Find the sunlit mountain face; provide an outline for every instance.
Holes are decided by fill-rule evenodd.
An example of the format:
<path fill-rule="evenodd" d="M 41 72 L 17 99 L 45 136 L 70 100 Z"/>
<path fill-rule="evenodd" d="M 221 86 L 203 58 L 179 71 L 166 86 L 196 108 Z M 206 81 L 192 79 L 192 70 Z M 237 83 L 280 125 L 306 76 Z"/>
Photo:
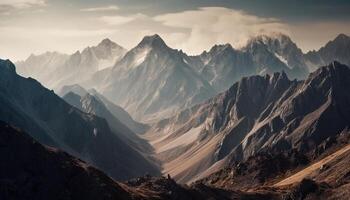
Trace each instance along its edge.
<path fill-rule="evenodd" d="M 0 0 L 0 199 L 22 200 L 27 199 L 111 199 L 137 200 L 142 199 L 190 199 L 259 199 L 263 200 L 326 199 L 347 200 L 350 195 L 350 57 L 350 2 L 341 0 L 286 2 L 270 0 L 265 1 L 183 0 L 176 1 L 146 0 L 125 1 L 89 0 Z"/>

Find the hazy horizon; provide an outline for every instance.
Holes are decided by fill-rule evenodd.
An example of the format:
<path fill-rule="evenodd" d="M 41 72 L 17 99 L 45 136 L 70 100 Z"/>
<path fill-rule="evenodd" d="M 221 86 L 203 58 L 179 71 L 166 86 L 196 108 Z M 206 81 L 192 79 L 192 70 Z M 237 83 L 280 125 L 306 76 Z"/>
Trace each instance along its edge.
<path fill-rule="evenodd" d="M 39 54 L 49 51 L 56 51 L 70 54 L 89 46 L 97 45 L 103 38 L 109 38 L 127 49 L 134 47 L 145 35 L 159 34 L 171 48 L 181 49 L 188 54 L 194 55 L 209 49 L 215 44 L 229 43 L 236 47 L 242 46 L 248 38 L 258 34 L 268 34 L 272 32 L 281 32 L 286 34 L 305 52 L 318 49 L 330 40 L 334 39 L 339 33 L 350 34 L 349 20 L 350 16 L 347 11 L 350 7 L 350 2 L 342 1 L 319 1 L 317 5 L 310 1 L 283 3 L 272 0 L 263 2 L 227 1 L 223 0 L 217 1 L 210 0 L 200 1 L 161 1 L 157 0 L 135 1 L 131 2 L 122 0 L 117 1 L 105 0 L 100 1 L 92 0 L 87 1 L 77 0 L 73 1 L 43 0 L 0 0 L 0 40 L 1 44 L 0 51 L 2 58 L 8 58 L 15 61 L 26 59 L 32 53 Z M 336 9 L 338 12 L 328 12 Z"/>

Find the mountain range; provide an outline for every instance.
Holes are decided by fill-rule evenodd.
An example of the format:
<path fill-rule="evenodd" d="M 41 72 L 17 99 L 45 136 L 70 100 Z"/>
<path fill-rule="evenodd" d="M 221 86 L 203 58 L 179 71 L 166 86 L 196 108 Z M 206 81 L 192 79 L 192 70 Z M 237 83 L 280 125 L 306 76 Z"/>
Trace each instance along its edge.
<path fill-rule="evenodd" d="M 182 111 L 173 117 L 160 121 L 147 132 L 145 136 L 155 148 L 156 156 L 163 162 L 163 173 L 169 173 L 178 181 L 187 183 L 209 174 L 218 169 L 222 168 L 229 163 L 244 161 L 250 157 L 264 151 L 275 152 L 282 152 L 286 150 L 295 149 L 299 152 L 308 153 L 314 149 L 322 142 L 340 133 L 350 125 L 350 99 L 349 86 L 350 69 L 346 66 L 334 61 L 328 66 L 322 67 L 309 75 L 305 81 L 289 80 L 284 72 L 271 75 L 246 77 L 234 84 L 226 91 L 203 103 Z"/>
<path fill-rule="evenodd" d="M 51 91 L 44 88 L 36 81 L 18 76 L 12 63 L 3 59 L 0 63 L 1 75 L 1 97 L 2 105 L 0 115 L 1 119 L 33 132 L 25 132 L 4 122 L 0 122 L 1 174 L 0 172 L 1 199 L 25 199 L 29 198 L 42 199 L 75 199 L 79 198 L 94 199 L 274 199 L 344 199 L 349 193 L 349 143 L 350 135 L 348 129 L 350 123 L 349 110 L 350 96 L 348 91 L 350 71 L 349 67 L 336 62 L 318 69 L 303 81 L 290 81 L 284 72 L 271 75 L 247 77 L 236 83 L 228 90 L 203 103 L 181 112 L 173 117 L 157 123 L 143 135 L 155 149 L 156 156 L 164 163 L 164 173 L 169 173 L 168 177 L 152 177 L 148 175 L 123 182 L 116 182 L 102 172 L 87 163 L 51 146 L 56 146 L 88 161 L 114 178 L 119 178 L 101 163 L 90 160 L 75 151 L 76 147 L 65 140 L 59 140 L 53 129 L 51 135 L 46 136 L 46 131 L 53 127 L 50 117 L 42 119 L 41 115 L 49 116 L 47 110 L 42 108 L 43 102 L 55 102 L 50 108 L 52 114 L 68 105 Z M 117 132 L 111 134 L 92 120 L 99 121 L 94 114 L 106 117 L 102 102 L 88 92 L 84 97 L 69 91 L 65 96 L 66 101 L 71 101 L 77 108 L 70 107 L 70 112 L 92 121 L 79 123 L 94 124 L 99 132 L 88 131 L 84 134 L 94 135 L 94 140 L 103 140 L 99 142 L 93 141 L 85 148 L 91 158 L 98 157 L 106 162 L 110 162 L 105 157 L 116 155 L 110 150 L 112 144 L 121 155 L 115 157 L 121 165 L 112 164 L 117 174 L 125 175 L 126 171 L 117 166 L 122 166 L 133 172 L 138 169 L 128 163 L 129 159 L 134 160 L 140 168 L 145 166 L 142 162 L 142 157 L 135 156 L 129 148 L 123 149 L 125 139 L 120 139 L 117 143 L 112 135 L 119 136 Z M 64 125 L 71 134 L 67 138 L 73 138 L 84 126 L 71 132 L 70 124 L 79 122 L 73 117 L 69 117 L 63 112 L 63 117 L 68 117 Z M 183 182 L 189 181 L 194 183 L 188 186 L 177 184 L 174 179 Z M 42 92 L 43 101 L 37 103 L 38 90 Z M 36 112 L 29 116 L 28 109 L 34 105 L 38 106 L 31 110 Z M 86 144 L 81 134 L 79 138 L 81 146 Z M 25 106 L 21 107 L 18 100 L 24 100 Z M 51 93 L 52 99 L 46 98 L 47 93 Z M 22 91 L 27 91 L 31 97 L 24 95 Z M 23 122 L 31 123 L 38 128 L 32 127 Z M 110 119 L 103 123 L 108 127 Z M 104 139 L 99 139 L 99 135 L 105 135 Z M 56 123 L 62 119 L 56 116 Z M 44 147 L 41 143 L 50 144 Z M 30 136 L 38 138 L 39 142 Z M 87 112 L 80 112 L 78 108 Z"/>
<path fill-rule="evenodd" d="M 122 47 L 108 39 L 104 39 L 96 46 L 85 48 L 82 52 L 78 51 L 71 55 L 64 54 L 56 52 L 47 52 L 41 55 L 30 55 L 25 61 L 21 61 L 16 63 L 18 73 L 25 77 L 33 77 L 49 88 L 54 89 L 59 89 L 65 85 L 69 85 L 86 80 L 94 73 L 100 70 L 110 67 L 126 53 L 126 50 Z"/>
<path fill-rule="evenodd" d="M 235 49 L 229 44 L 215 46 L 199 55 L 190 56 L 180 50 L 173 49 L 166 45 L 159 35 L 146 36 L 137 46 L 128 51 L 108 39 L 103 40 L 100 44 L 95 47 L 85 49 L 82 53 L 78 52 L 70 56 L 53 53 L 48 53 L 37 56 L 30 56 L 26 61 L 17 63 L 20 75 L 32 76 L 48 87 L 58 91 L 67 85 L 79 84 L 86 88 L 93 88 L 117 105 L 123 107 L 136 120 L 147 122 L 154 122 L 171 116 L 180 110 L 204 101 L 227 89 L 235 82 L 246 76 L 267 74 L 284 71 L 292 79 L 296 78 L 300 80 L 306 78 L 309 72 L 315 71 L 318 66 L 326 65 L 336 59 L 345 64 L 349 64 L 347 53 L 350 40 L 348 36 L 341 34 L 336 38 L 317 51 L 311 51 L 304 54 L 288 36 L 278 33 L 268 35 L 259 35 L 249 40 L 245 46 L 239 49 Z M 101 67 L 101 60 L 107 60 L 102 55 L 106 55 L 112 64 Z M 51 70 L 41 70 L 47 68 Z"/>
<path fill-rule="evenodd" d="M 288 36 L 278 33 L 270 35 L 260 35 L 249 40 L 246 46 L 236 50 L 229 44 L 217 45 L 199 55 L 190 56 L 180 50 L 170 48 L 159 35 L 146 36 L 137 46 L 127 51 L 107 38 L 95 47 L 89 47 L 72 55 L 49 53 L 37 56 L 33 55 L 25 61 L 17 63 L 18 67 L 8 60 L 0 60 L 0 199 L 11 199 L 242 199 L 271 199 L 282 200 L 305 199 L 346 199 L 350 190 L 349 168 L 350 154 L 350 72 L 348 56 L 350 39 L 342 33 L 319 50 L 304 54 Z M 18 75 L 17 70 L 26 77 Z"/>
<path fill-rule="evenodd" d="M 146 36 L 136 47 L 132 49 L 113 67 L 96 74 L 92 77 L 92 81 L 87 84 L 83 83 L 89 87 L 93 87 L 103 95 L 128 111 L 135 119 L 149 121 L 156 119 L 160 116 L 169 116 L 176 110 L 178 110 L 187 105 L 192 105 L 212 96 L 216 93 L 208 82 L 203 79 L 193 68 L 183 60 L 183 53 L 179 51 L 169 48 L 158 35 Z"/>

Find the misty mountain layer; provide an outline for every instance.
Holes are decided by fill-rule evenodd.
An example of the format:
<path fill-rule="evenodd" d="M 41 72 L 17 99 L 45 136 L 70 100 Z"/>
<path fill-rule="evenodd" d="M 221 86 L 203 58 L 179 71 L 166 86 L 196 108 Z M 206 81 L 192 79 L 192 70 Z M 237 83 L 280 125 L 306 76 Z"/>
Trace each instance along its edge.
<path fill-rule="evenodd" d="M 334 40 L 328 43 L 318 51 L 312 51 L 304 54 L 288 36 L 278 33 L 269 35 L 261 35 L 249 40 L 246 46 L 235 50 L 230 44 L 216 45 L 211 49 L 196 56 L 188 56 L 184 52 L 169 48 L 158 35 L 146 36 L 138 45 L 127 52 L 123 48 L 107 39 L 103 40 L 97 47 L 86 48 L 82 53 L 78 52 L 72 55 L 62 55 L 58 53 L 47 53 L 42 55 L 29 57 L 26 61 L 18 63 L 19 73 L 26 76 L 31 76 L 37 79 L 49 88 L 60 89 L 66 85 L 80 84 L 86 88 L 93 88 L 116 104 L 124 108 L 137 120 L 152 122 L 171 116 L 178 111 L 204 101 L 227 89 L 235 82 L 246 76 L 271 74 L 271 73 L 284 71 L 292 79 L 296 78 L 301 79 L 306 78 L 309 72 L 316 70 L 319 66 L 325 65 L 335 60 L 345 64 L 350 64 L 347 56 L 350 38 L 342 33 Z"/>

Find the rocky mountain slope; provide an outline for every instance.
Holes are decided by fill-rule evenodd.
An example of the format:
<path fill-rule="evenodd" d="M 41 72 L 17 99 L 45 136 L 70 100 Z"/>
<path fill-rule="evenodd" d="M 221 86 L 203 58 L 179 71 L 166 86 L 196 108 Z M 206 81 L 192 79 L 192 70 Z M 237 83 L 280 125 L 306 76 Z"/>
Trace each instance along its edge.
<path fill-rule="evenodd" d="M 216 91 L 220 91 L 225 90 L 231 86 L 235 82 L 242 78 L 244 76 L 248 76 L 256 73 L 255 66 L 256 66 L 250 54 L 235 49 L 229 44 L 224 45 L 216 45 L 211 48 L 209 52 L 204 52 L 198 56 L 192 56 L 185 59 L 213 86 Z"/>
<path fill-rule="evenodd" d="M 189 56 L 182 52 L 169 48 L 158 35 L 150 36 L 145 37 L 139 45 L 126 54 L 124 58 L 115 65 L 113 69 L 105 70 L 96 73 L 90 81 L 83 83 L 88 87 L 94 87 L 104 95 L 115 103 L 122 106 L 124 108 L 139 120 L 149 121 L 151 119 L 160 119 L 169 116 L 180 109 L 194 105 L 201 102 L 218 93 L 227 89 L 236 81 L 245 76 L 257 74 L 263 74 L 279 71 L 284 71 L 293 78 L 297 77 L 302 78 L 306 76 L 308 71 L 302 52 L 287 36 L 277 34 L 274 37 L 262 36 L 252 39 L 244 49 L 233 49 L 231 45 L 216 45 L 208 52 L 204 52 L 200 55 L 196 56 Z"/>
<path fill-rule="evenodd" d="M 146 176 L 131 180 L 124 183 L 114 181 L 103 173 L 84 162 L 66 153 L 54 148 L 44 146 L 33 139 L 24 132 L 5 123 L 0 121 L 0 163 L 0 199 L 7 199 L 101 199 L 123 199 L 127 200 L 152 199 L 170 199 L 174 200 L 183 199 L 253 199 L 258 200 L 315 199 L 346 199 L 348 195 L 349 171 L 347 165 L 349 155 L 344 153 L 333 159 L 325 165 L 318 169 L 317 174 L 311 175 L 317 180 L 304 179 L 299 183 L 294 183 L 290 186 L 277 186 L 272 183 L 289 177 L 287 172 L 285 176 L 272 177 L 277 173 L 281 174 L 287 166 L 289 169 L 299 165 L 288 165 L 292 163 L 296 163 L 304 158 L 300 155 L 272 157 L 267 155 L 253 158 L 246 163 L 242 163 L 232 168 L 227 168 L 200 181 L 190 186 L 179 185 L 169 177 L 167 178 Z M 325 158 L 321 157 L 319 162 L 343 150 L 344 148 L 337 149 L 340 145 L 339 140 L 325 149 Z M 256 184 L 250 184 L 249 191 L 243 185 L 249 181 Z M 307 168 L 300 170 L 297 174 L 306 170 Z M 272 160 L 277 161 L 274 166 Z"/>
<path fill-rule="evenodd" d="M 134 120 L 124 109 L 119 106 L 116 105 L 99 93 L 94 89 L 85 90 L 84 88 L 77 84 L 73 84 L 75 85 L 70 85 L 62 87 L 62 89 L 58 91 L 58 95 L 64 98 L 64 96 L 71 92 L 72 92 L 82 97 L 86 96 L 88 94 L 92 95 L 94 98 L 98 99 L 99 102 L 103 104 L 103 105 L 108 111 L 109 112 L 123 124 L 127 126 L 130 130 L 137 134 L 141 134 L 145 132 L 149 127 L 148 125 L 140 123 Z M 82 106 L 77 106 L 80 107 Z"/>
<path fill-rule="evenodd" d="M 94 73 L 105 68 L 113 66 L 127 51 L 122 47 L 108 39 L 104 39 L 96 46 L 85 48 L 82 52 L 78 51 L 71 55 L 62 54 L 55 52 L 48 52 L 41 55 L 31 55 L 27 60 L 16 63 L 19 74 L 26 77 L 33 77 L 47 87 L 53 89 L 58 89 L 65 85 L 69 85 L 83 81 L 90 77 Z"/>
<path fill-rule="evenodd" d="M 286 151 L 294 148 L 301 152 L 308 152 L 330 137 L 338 134 L 350 124 L 350 99 L 349 86 L 350 69 L 346 66 L 334 61 L 328 66 L 322 67 L 313 73 L 304 81 L 290 81 L 284 73 L 276 73 L 272 75 L 247 77 L 236 83 L 228 90 L 211 99 L 204 103 L 185 110 L 171 118 L 163 120 L 151 128 L 145 136 L 155 148 L 158 157 L 163 163 L 164 173 L 168 173 L 181 182 L 189 182 L 220 169 L 229 163 L 245 160 L 252 156 L 264 151 L 277 152 Z"/>
<path fill-rule="evenodd" d="M 39 143 L 22 131 L 3 122 L 0 122 L 0 158 L 1 162 L 0 169 L 0 199 L 82 199 L 132 199 L 129 193 L 120 185 L 101 172 L 90 166 L 88 164 L 61 151 L 53 148 L 44 146 Z"/>
<path fill-rule="evenodd" d="M 0 119 L 21 128 L 31 134 L 33 138 L 44 144 L 60 148 L 90 163 L 109 174 L 112 177 L 118 180 L 123 180 L 134 177 L 146 174 L 144 173 L 158 174 L 158 170 L 155 164 L 151 163 L 138 152 L 125 143 L 108 125 L 107 121 L 95 115 L 82 112 L 76 108 L 71 106 L 59 97 L 52 91 L 48 90 L 35 80 L 30 78 L 24 78 L 16 74 L 15 67 L 9 60 L 0 60 Z M 120 131 L 117 126 L 113 129 Z"/>
<path fill-rule="evenodd" d="M 176 111 L 186 106 L 195 104 L 214 95 L 215 92 L 208 82 L 203 79 L 183 58 L 183 53 L 168 47 L 157 34 L 152 36 L 146 36 L 136 47 L 132 49 L 112 68 L 96 74 L 91 81 L 82 84 L 89 88 L 94 88 L 113 102 L 127 110 L 130 114 L 138 120 L 149 121 L 173 114 Z"/>
<path fill-rule="evenodd" d="M 271 35 L 261 35 L 251 39 L 246 46 L 240 49 L 234 49 L 230 44 L 222 45 L 216 45 L 209 51 L 196 56 L 189 56 L 182 52 L 170 49 L 159 36 L 155 37 L 158 44 L 149 49 L 149 45 L 144 45 L 145 40 L 127 54 L 113 69 L 101 71 L 94 75 L 93 81 L 88 82 L 87 86 L 92 87 L 98 85 L 97 90 L 109 98 L 115 103 L 119 104 L 139 120 L 160 119 L 170 116 L 178 109 L 190 106 L 203 101 L 214 94 L 226 90 L 235 82 L 246 76 L 271 74 L 271 73 L 284 71 L 291 79 L 297 78 L 302 79 L 306 78 L 309 72 L 318 69 L 314 66 L 320 63 L 313 64 L 310 60 L 310 56 L 304 54 L 288 36 L 276 33 Z M 198 72 L 191 79 L 197 81 L 199 76 L 204 84 L 190 83 L 197 86 L 188 91 L 194 92 L 197 96 L 194 102 L 191 97 L 186 96 L 189 92 L 184 92 L 188 86 L 182 84 L 186 81 L 168 71 L 174 66 L 180 69 L 186 66 L 191 72 L 186 74 L 195 74 L 193 71 Z M 162 86 L 167 81 L 163 78 L 168 76 L 175 80 L 171 83 L 171 90 L 173 94 L 171 101 L 167 100 L 171 93 L 162 92 L 163 88 L 154 86 Z M 149 50 L 156 46 L 162 53 L 155 55 L 156 59 L 151 62 L 152 52 L 149 57 Z M 330 55 L 327 63 L 337 59 L 335 48 L 328 50 L 333 53 Z M 148 78 L 144 80 L 138 75 L 142 72 L 146 72 Z M 201 95 L 200 85 L 205 85 L 205 95 Z M 171 63 L 166 63 L 167 68 L 163 67 L 166 60 L 171 58 Z M 344 45 L 339 42 L 335 45 L 342 49 Z M 135 83 L 136 79 L 149 87 Z M 155 104 L 160 105 L 160 109 L 153 108 Z M 182 96 L 191 101 L 181 100 Z M 140 94 L 148 94 L 145 96 L 140 96 Z M 174 52 L 166 54 L 163 52 Z M 208 89 L 208 85 L 213 88 Z M 141 112 L 136 113 L 136 109 Z M 126 88 L 131 90 L 126 91 Z"/>
<path fill-rule="evenodd" d="M 302 52 L 292 40 L 286 35 L 280 33 L 276 33 L 271 35 L 261 35 L 251 39 L 246 46 L 242 50 L 248 53 L 252 56 L 257 68 L 255 74 L 263 75 L 267 73 L 271 73 L 276 72 L 285 71 L 290 78 L 295 79 L 293 78 L 303 79 L 307 76 L 309 71 L 304 58 L 304 54 Z"/>
<path fill-rule="evenodd" d="M 246 46 L 240 49 L 234 49 L 230 44 L 220 45 L 216 45 L 208 52 L 205 51 L 201 54 L 197 56 L 188 56 L 184 58 L 194 68 L 219 92 L 226 90 L 235 82 L 246 76 L 271 74 L 271 73 L 284 71 L 289 77 L 294 78 L 302 79 L 306 77 L 309 71 L 303 53 L 289 37 L 282 34 L 276 33 L 269 35 L 260 35 L 249 40 Z"/>
<path fill-rule="evenodd" d="M 240 190 L 244 191 L 259 190 L 277 191 L 282 194 L 281 199 L 346 199 L 349 195 L 349 170 L 347 166 L 349 161 L 349 142 L 350 136 L 348 128 L 339 134 L 335 134 L 330 138 L 324 141 L 314 149 L 312 153 L 304 154 L 299 152 L 295 149 L 282 153 L 261 152 L 243 162 L 233 163 L 226 168 L 219 171 L 197 182 L 196 184 L 202 183 L 210 187 L 223 188 L 229 188 L 233 190 Z"/>
<path fill-rule="evenodd" d="M 72 92 L 70 92 L 63 97 L 66 102 L 84 112 L 98 116 L 102 118 L 106 119 L 109 126 L 116 135 L 131 147 L 135 148 L 137 150 L 141 153 L 144 153 L 145 156 L 149 154 L 153 151 L 152 147 L 148 143 L 148 142 L 142 139 L 135 133 L 115 117 L 108 109 L 103 102 L 99 98 L 88 93 L 84 96 L 80 96 Z"/>

